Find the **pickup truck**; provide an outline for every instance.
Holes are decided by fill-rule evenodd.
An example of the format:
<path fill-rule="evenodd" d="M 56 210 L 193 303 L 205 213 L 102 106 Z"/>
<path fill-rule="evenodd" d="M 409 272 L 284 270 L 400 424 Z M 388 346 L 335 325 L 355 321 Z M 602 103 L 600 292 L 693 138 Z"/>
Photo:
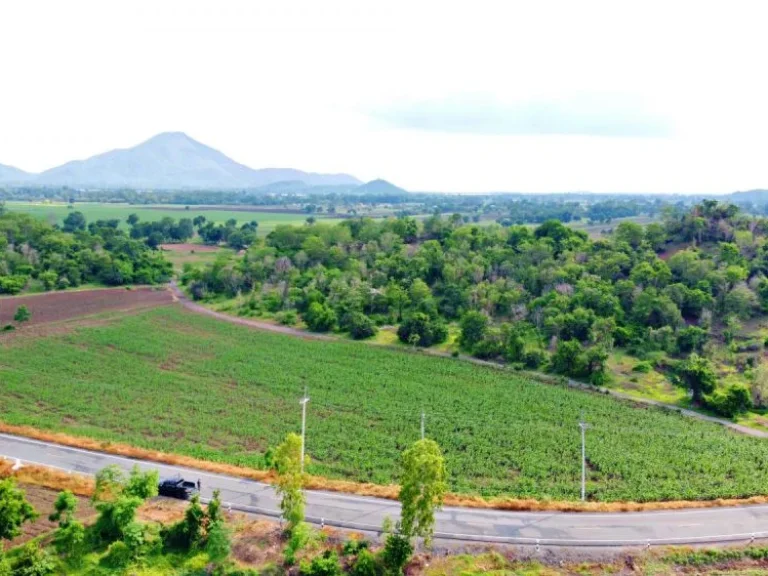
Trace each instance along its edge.
<path fill-rule="evenodd" d="M 179 476 L 164 479 L 159 483 L 158 490 L 159 495 L 186 500 L 198 493 L 197 486 L 195 482 L 185 480 Z"/>

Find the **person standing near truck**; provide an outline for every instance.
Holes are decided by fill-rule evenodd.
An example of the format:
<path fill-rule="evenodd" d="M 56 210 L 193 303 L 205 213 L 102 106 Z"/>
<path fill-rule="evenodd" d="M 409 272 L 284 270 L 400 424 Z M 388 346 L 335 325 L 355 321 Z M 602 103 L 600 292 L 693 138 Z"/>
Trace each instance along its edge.
<path fill-rule="evenodd" d="M 197 487 L 199 494 L 201 491 L 201 482 L 200 478 L 198 478 L 197 483 Z"/>

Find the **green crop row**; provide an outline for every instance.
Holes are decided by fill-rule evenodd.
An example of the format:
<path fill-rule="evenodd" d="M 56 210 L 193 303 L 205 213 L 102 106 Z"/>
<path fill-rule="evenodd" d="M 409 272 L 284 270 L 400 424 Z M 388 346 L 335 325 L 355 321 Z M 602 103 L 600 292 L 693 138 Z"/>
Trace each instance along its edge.
<path fill-rule="evenodd" d="M 687 499 L 749 496 L 768 493 L 768 443 L 660 409 L 640 408 L 605 396 L 529 381 L 511 372 L 479 366 L 454 359 L 395 351 L 351 342 L 321 342 L 255 331 L 169 307 L 125 317 L 112 323 L 41 338 L 14 338 L 0 343 L 0 419 L 9 423 L 30 425 L 214 460 L 261 467 L 265 451 L 300 426 L 299 397 L 308 386 L 307 452 L 312 458 L 310 473 L 385 484 L 397 480 L 399 452 L 419 437 L 421 410 L 426 410 L 426 433 L 445 449 L 452 488 L 455 492 L 560 499 L 578 499 L 581 466 L 578 422 L 582 414 L 591 425 L 587 433 L 588 498 L 601 501 Z"/>

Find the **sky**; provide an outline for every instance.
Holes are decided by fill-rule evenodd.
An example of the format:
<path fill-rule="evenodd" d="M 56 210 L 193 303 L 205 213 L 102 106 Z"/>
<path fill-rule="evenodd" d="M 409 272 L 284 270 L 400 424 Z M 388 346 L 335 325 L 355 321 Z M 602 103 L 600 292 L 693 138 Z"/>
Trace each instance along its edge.
<path fill-rule="evenodd" d="M 384 178 L 409 190 L 461 192 L 515 191 L 560 193 L 565 191 L 721 193 L 768 186 L 765 144 L 768 133 L 768 79 L 765 62 L 764 28 L 768 7 L 764 2 L 653 1 L 511 1 L 389 0 L 215 1 L 131 0 L 91 1 L 30 0 L 0 3 L 0 162 L 33 172 L 112 149 L 132 146 L 162 131 L 182 131 L 251 167 L 290 167 L 319 172 L 348 172 L 364 180 Z"/>

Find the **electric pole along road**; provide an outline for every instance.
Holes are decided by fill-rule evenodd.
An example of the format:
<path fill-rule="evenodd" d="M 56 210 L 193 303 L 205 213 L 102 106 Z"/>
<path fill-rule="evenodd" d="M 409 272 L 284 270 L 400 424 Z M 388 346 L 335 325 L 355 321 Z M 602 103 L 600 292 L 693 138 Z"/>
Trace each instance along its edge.
<path fill-rule="evenodd" d="M 517 512 L 447 507 L 436 513 L 436 539 L 547 546 L 645 546 L 729 542 L 748 542 L 754 539 L 768 538 L 768 505 L 646 512 L 609 513 Z M 213 490 L 220 489 L 222 501 L 234 510 L 275 517 L 279 517 L 279 501 L 272 486 L 259 482 L 186 468 L 131 459 L 8 435 L 0 434 L 0 456 L 26 464 L 44 465 L 75 473 L 91 475 L 108 465 L 115 464 L 128 471 L 136 464 L 143 470 L 157 470 L 162 478 L 178 474 L 189 480 L 201 482 L 203 499 L 210 498 Z M 399 503 L 391 500 L 348 495 L 333 492 L 307 491 L 307 522 L 364 531 L 378 532 L 386 516 L 395 520 L 399 514 Z"/>

